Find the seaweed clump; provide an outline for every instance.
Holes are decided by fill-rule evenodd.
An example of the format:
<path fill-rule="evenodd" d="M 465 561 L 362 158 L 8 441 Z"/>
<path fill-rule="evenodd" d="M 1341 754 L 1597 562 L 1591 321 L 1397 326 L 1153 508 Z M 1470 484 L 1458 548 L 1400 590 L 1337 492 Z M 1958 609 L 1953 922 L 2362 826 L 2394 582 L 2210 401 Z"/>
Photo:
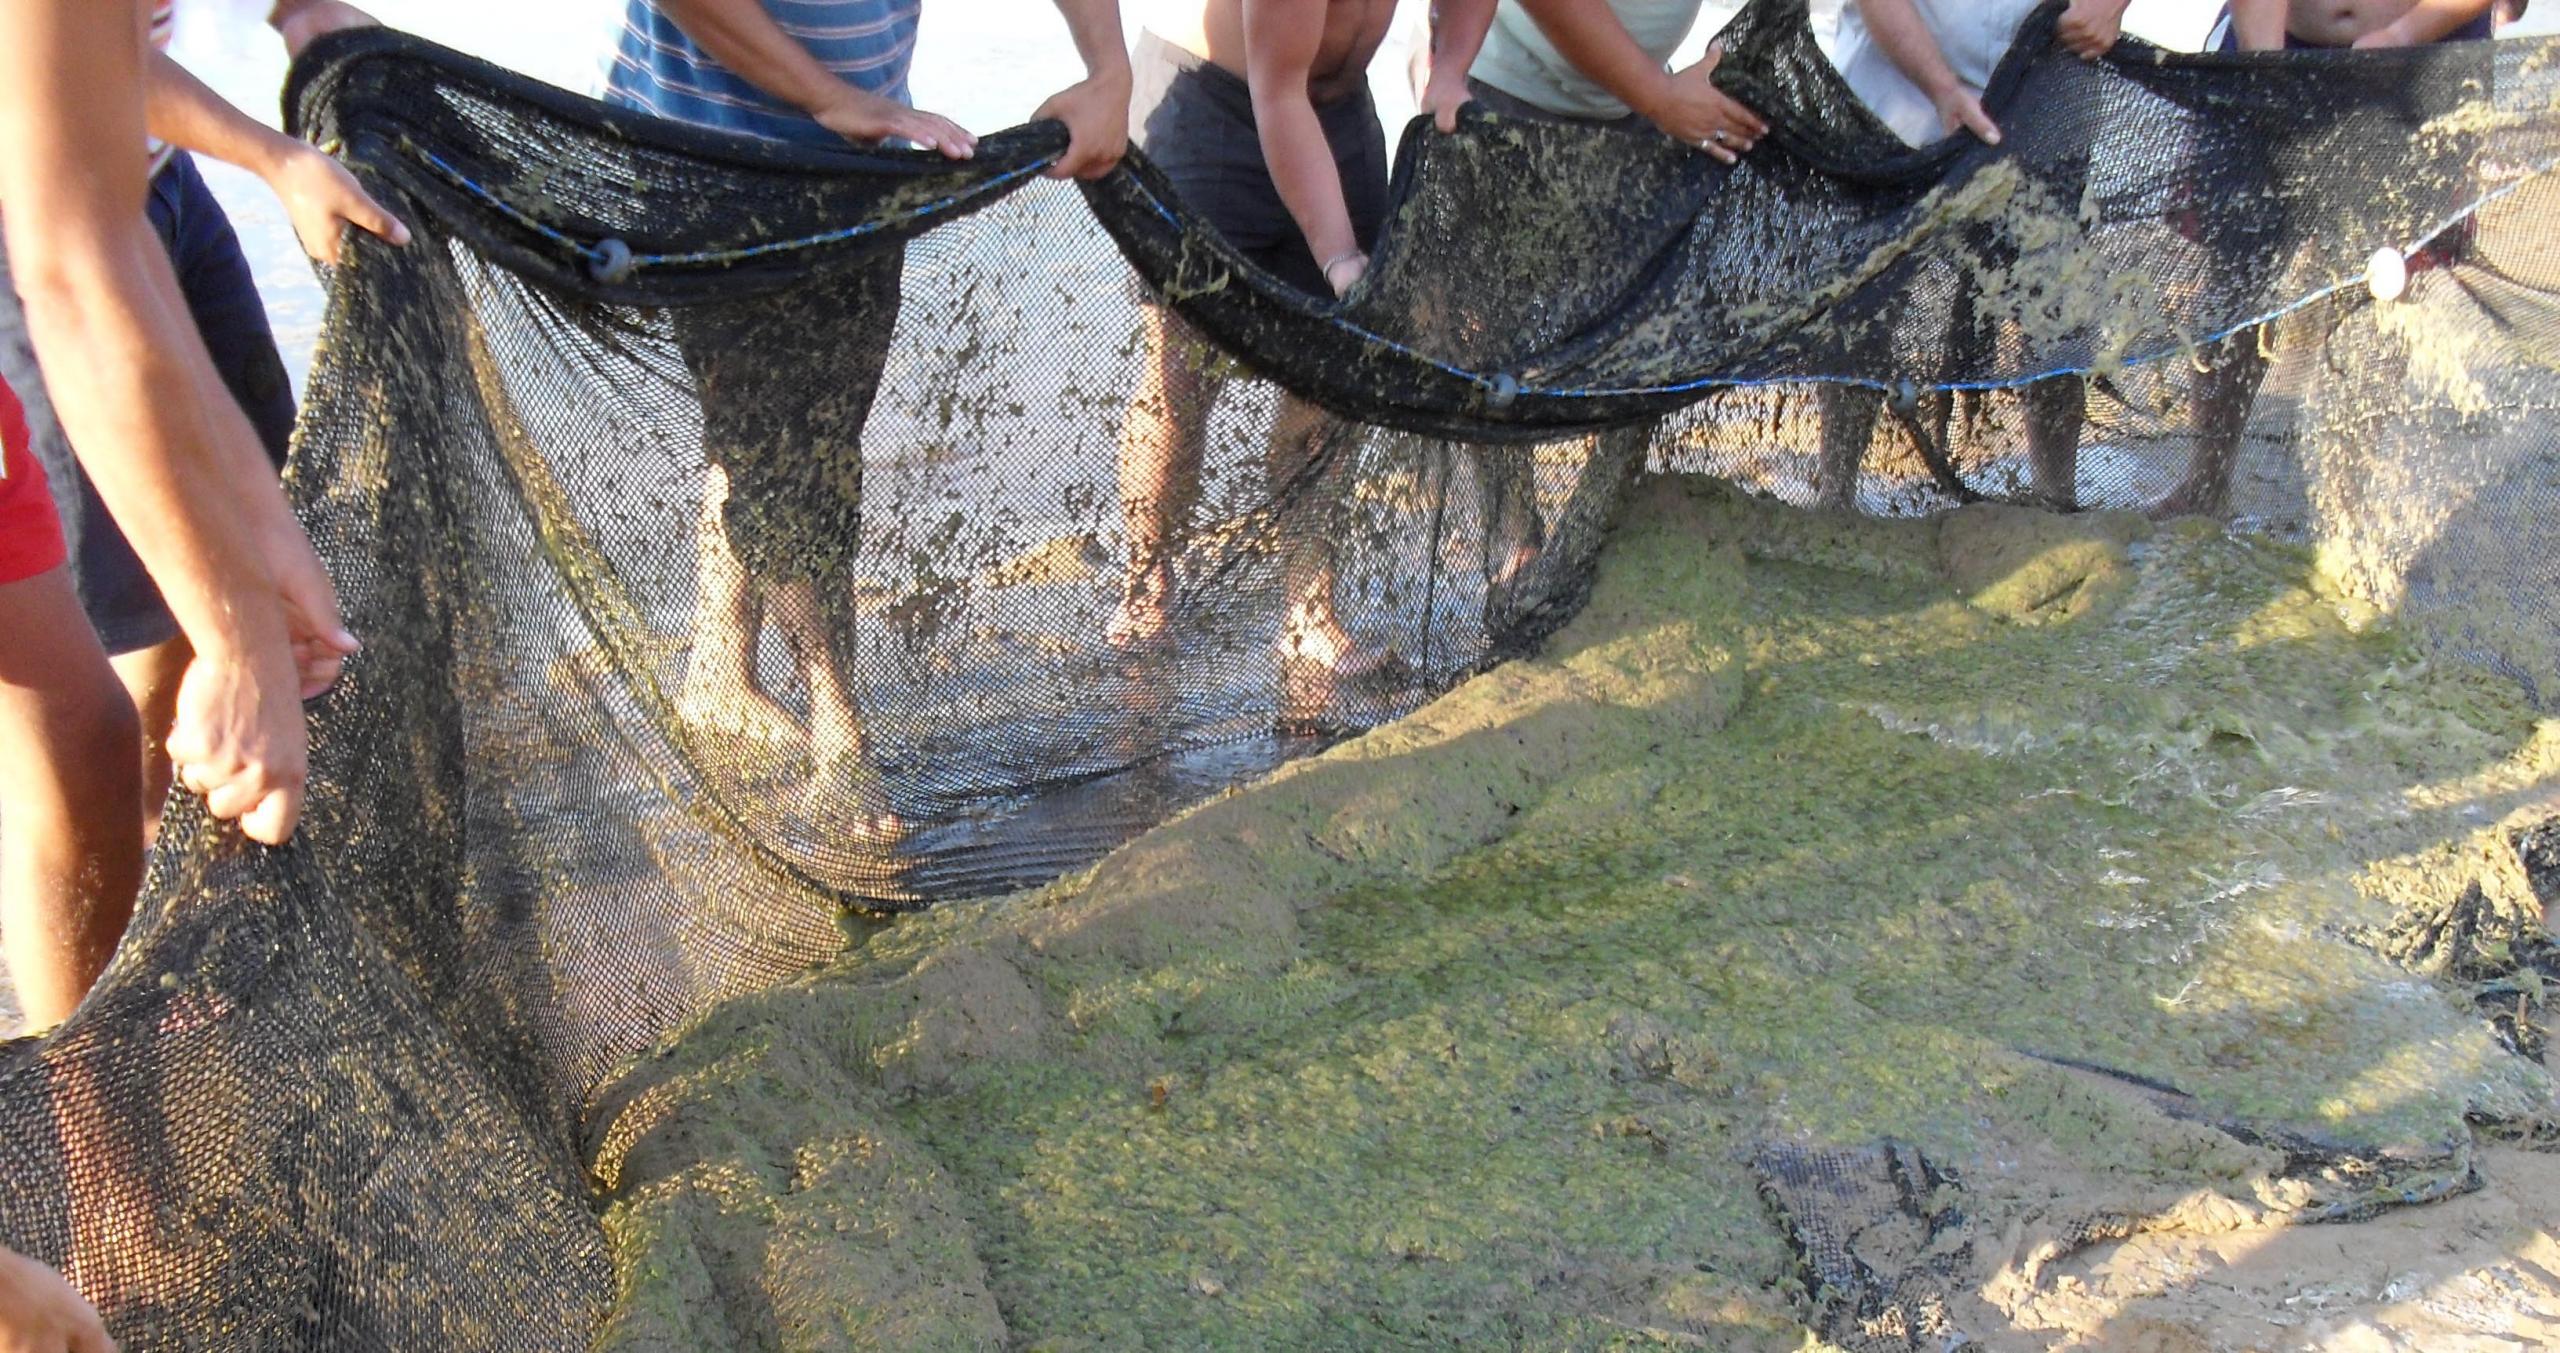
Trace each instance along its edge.
<path fill-rule="evenodd" d="M 2209 528 L 1974 506 L 1927 521 L 1869 522 L 1778 507 L 1707 481 L 1655 480 L 1605 556 L 1591 606 L 1539 657 L 1494 669 L 1412 716 L 1200 807 L 1052 888 L 903 918 L 838 966 L 722 1007 L 609 1086 L 588 1142 L 623 1288 L 608 1347 L 1358 1346 L 1486 1340 L 1582 1348 L 1656 1339 L 1726 1348 L 1938 1346 L 1955 1335 L 2038 1347 L 2047 1275 L 2075 1249 L 2153 1231 L 2215 1233 L 2362 1217 L 2471 1188 L 2477 1125 L 2548 1126 L 2554 1093 L 2538 1049 L 2482 1016 L 2478 993 L 2549 955 L 2525 902 L 2550 897 L 2548 806 L 2560 784 L 2560 731 L 2508 684 L 2359 623 L 2302 551 Z"/>

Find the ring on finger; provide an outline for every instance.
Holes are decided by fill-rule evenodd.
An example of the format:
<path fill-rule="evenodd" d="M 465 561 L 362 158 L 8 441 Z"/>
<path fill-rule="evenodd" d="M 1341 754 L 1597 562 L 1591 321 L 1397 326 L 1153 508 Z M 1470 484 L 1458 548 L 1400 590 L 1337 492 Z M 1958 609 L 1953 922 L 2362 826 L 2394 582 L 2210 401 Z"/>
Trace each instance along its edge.
<path fill-rule="evenodd" d="M 1722 129 L 1717 129 L 1711 132 L 1711 139 L 1715 144 L 1722 145 L 1728 141 L 1728 134 Z"/>

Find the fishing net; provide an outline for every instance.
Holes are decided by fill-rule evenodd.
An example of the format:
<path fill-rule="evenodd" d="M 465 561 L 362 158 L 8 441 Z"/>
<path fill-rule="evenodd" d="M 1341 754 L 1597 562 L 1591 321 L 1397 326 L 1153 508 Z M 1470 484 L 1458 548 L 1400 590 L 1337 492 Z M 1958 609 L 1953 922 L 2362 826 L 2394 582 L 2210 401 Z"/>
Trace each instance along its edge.
<path fill-rule="evenodd" d="M 298 843 L 270 852 L 175 806 L 134 931 L 103 986 L 62 1031 L 0 1051 L 0 1241 L 69 1268 L 132 1347 L 559 1347 L 586 1343 L 616 1291 L 592 1180 L 601 1087 L 709 1009 L 842 953 L 892 913 L 1051 881 L 1215 792 L 1406 712 L 1557 632 L 1587 599 L 1607 526 L 1639 469 L 1703 472 L 1788 501 L 1919 516 L 1979 499 L 2226 514 L 2318 546 L 2348 593 L 2547 698 L 2560 673 L 2553 623 L 2552 279 L 2539 217 L 2560 152 L 2548 47 L 2480 44 L 2361 56 L 2182 57 L 2132 43 L 2097 63 L 2052 48 L 2050 11 L 2031 20 L 1988 95 L 2008 138 L 1906 149 L 1859 108 L 1814 45 L 1801 1 L 1770 0 L 1734 21 L 1719 77 L 1777 129 L 1732 170 L 1645 130 L 1468 116 L 1457 136 L 1408 131 L 1372 272 L 1339 306 L 1247 267 L 1143 157 L 1083 188 L 1042 178 L 1064 135 L 1043 125 L 988 136 L 974 161 L 751 144 L 628 115 L 387 31 L 335 36 L 298 65 L 287 99 L 298 130 L 342 151 L 419 233 L 405 250 L 359 244 L 336 276 L 290 475 L 365 651 L 313 713 L 313 794 Z M 1935 1176 L 1915 1154 L 1760 1159 L 1793 1208 L 1816 1178 Z M 1175 403 L 1206 426 L 1194 455 L 1167 435 Z"/>

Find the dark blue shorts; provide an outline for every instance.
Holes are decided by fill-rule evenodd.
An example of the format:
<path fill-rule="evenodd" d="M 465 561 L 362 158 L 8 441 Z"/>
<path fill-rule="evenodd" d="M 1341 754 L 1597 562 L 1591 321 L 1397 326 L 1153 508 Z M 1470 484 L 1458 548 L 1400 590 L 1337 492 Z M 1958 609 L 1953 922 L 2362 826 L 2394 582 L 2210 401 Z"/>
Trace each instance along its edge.
<path fill-rule="evenodd" d="M 147 213 L 168 251 L 191 315 L 219 374 L 245 411 L 275 466 L 283 466 L 296 412 L 292 390 L 249 265 L 228 219 L 190 158 L 182 151 L 151 180 Z M 78 577 L 81 600 L 104 648 L 110 655 L 139 651 L 178 636 L 180 630 L 157 589 L 84 472 L 79 477 Z"/>

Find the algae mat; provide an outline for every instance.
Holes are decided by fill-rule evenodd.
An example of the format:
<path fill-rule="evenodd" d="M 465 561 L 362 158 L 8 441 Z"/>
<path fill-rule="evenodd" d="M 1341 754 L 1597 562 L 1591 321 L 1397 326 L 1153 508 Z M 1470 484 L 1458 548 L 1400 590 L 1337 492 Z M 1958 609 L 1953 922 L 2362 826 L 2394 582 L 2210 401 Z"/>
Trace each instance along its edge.
<path fill-rule="evenodd" d="M 2429 661 L 2319 583 L 2306 554 L 2209 530 L 1978 507 L 1922 523 L 1809 516 L 1703 482 L 1659 480 L 1637 495 L 1586 613 L 1537 660 L 1499 667 L 1410 718 L 1199 808 L 1054 888 L 899 920 L 840 967 L 724 1007 L 607 1090 L 589 1144 L 625 1289 L 607 1343 L 617 1348 L 1712 1347 L 2046 1345 L 2031 1316 L 2075 1250 L 2140 1235 L 2226 1236 L 2386 1213 L 2474 1188 L 2483 1135 L 2548 1147 L 2555 1113 L 2537 1001 L 2551 959 L 2529 830 L 2560 810 L 2560 731 L 2493 676 Z"/>

